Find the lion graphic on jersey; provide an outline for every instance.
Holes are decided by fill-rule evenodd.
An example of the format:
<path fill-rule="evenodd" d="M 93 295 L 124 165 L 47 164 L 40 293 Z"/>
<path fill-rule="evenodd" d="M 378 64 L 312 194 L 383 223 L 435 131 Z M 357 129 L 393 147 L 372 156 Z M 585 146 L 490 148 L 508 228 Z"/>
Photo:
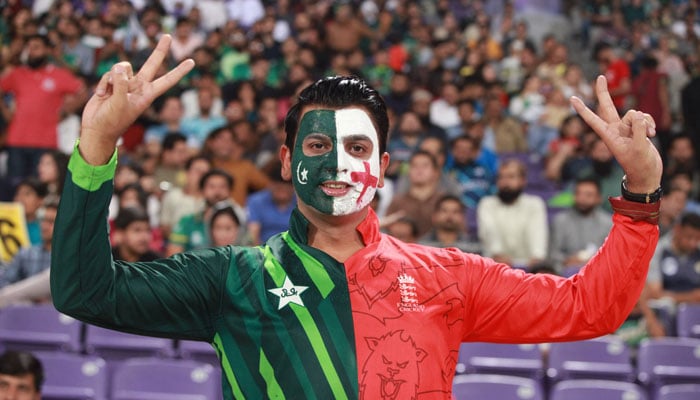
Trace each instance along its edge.
<path fill-rule="evenodd" d="M 360 385 L 361 399 L 368 399 L 393 400 L 397 399 L 406 400 L 416 399 L 419 382 L 419 374 L 418 365 L 428 355 L 425 351 L 417 347 L 413 339 L 402 330 L 397 330 L 380 337 L 366 337 L 365 340 L 371 352 L 363 367 L 362 378 Z M 366 388 L 378 388 L 378 392 L 369 393 Z"/>

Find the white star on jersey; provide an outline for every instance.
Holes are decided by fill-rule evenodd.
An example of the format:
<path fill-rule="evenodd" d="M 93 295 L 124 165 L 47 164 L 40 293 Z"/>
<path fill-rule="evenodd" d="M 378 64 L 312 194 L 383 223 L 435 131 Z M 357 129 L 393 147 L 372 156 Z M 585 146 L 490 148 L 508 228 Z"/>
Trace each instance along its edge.
<path fill-rule="evenodd" d="M 282 287 L 274 289 L 269 289 L 268 291 L 279 297 L 279 303 L 278 310 L 290 303 L 293 303 L 298 305 L 304 307 L 304 304 L 300 296 L 308 287 L 306 286 L 295 286 L 291 281 L 287 275 Z"/>

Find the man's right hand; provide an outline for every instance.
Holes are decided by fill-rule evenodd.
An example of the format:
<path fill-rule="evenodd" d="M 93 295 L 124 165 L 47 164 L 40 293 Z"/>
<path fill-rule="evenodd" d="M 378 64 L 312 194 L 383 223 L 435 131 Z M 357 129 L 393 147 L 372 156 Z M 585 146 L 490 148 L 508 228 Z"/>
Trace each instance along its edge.
<path fill-rule="evenodd" d="M 194 62 L 190 59 L 184 60 L 175 68 L 157 79 L 153 79 L 168 53 L 171 40 L 170 35 L 163 35 L 152 53 L 139 72 L 135 76 L 129 62 L 121 62 L 114 65 L 110 71 L 104 74 L 97 86 L 95 92 L 86 105 L 83 113 L 79 149 L 82 156 L 90 165 L 101 165 L 108 162 L 114 151 L 118 138 L 150 105 L 156 98 L 172 87 L 194 67 Z"/>

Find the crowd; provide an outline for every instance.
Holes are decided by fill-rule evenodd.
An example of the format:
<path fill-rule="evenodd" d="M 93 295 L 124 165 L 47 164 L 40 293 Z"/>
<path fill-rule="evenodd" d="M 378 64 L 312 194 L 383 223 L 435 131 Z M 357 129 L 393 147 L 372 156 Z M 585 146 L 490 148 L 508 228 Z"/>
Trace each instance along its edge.
<path fill-rule="evenodd" d="M 80 129 L 80 110 L 102 74 L 118 61 L 129 60 L 137 70 L 163 33 L 171 33 L 173 41 L 165 70 L 190 56 L 197 65 L 175 90 L 165 94 L 122 136 L 110 220 L 114 259 L 144 261 L 196 248 L 230 244 L 257 245 L 285 229 L 295 202 L 292 186 L 281 178 L 277 151 L 284 142 L 283 118 L 300 90 L 323 75 L 358 75 L 382 93 L 391 118 L 387 185 L 379 192 L 374 205 L 385 231 L 403 240 L 477 252 L 518 268 L 571 275 L 595 253 L 612 225 L 607 196 L 618 195 L 623 172 L 604 143 L 575 114 L 567 99 L 574 94 L 593 106 L 592 78 L 603 73 L 619 112 L 634 107 L 655 117 L 658 145 L 665 162 L 660 222 L 662 234 L 645 297 L 700 302 L 700 176 L 700 5 L 695 1 L 596 0 L 583 4 L 565 1 L 445 0 L 435 1 L 373 0 L 353 1 L 171 0 L 5 1 L 0 22 L 1 61 L 0 106 L 3 152 L 0 174 L 0 200 L 22 203 L 31 246 L 21 250 L 0 272 L 0 290 L 49 268 L 53 220 L 69 157 Z M 528 14 L 567 20 L 567 32 L 551 31 L 535 36 Z M 649 317 L 647 302 L 640 302 L 639 315 Z"/>

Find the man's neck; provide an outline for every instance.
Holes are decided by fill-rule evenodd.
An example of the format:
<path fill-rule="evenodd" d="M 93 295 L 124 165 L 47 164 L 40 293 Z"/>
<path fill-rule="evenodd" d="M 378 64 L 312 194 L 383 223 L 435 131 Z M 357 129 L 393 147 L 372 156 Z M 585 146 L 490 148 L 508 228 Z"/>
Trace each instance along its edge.
<path fill-rule="evenodd" d="M 414 198 L 419 200 L 424 201 L 428 199 L 434 195 L 436 191 L 436 183 L 426 183 L 424 184 L 412 185 L 409 189 L 409 194 Z"/>
<path fill-rule="evenodd" d="M 445 245 L 449 245 L 453 244 L 457 242 L 459 238 L 459 233 L 454 231 L 450 231 L 437 229 L 436 232 L 436 238 L 440 243 Z"/>
<path fill-rule="evenodd" d="M 309 220 L 307 244 L 311 246 L 323 251 L 340 262 L 344 262 L 351 256 L 365 246 L 365 245 L 356 227 L 367 217 L 367 208 L 361 211 L 347 216 L 335 216 L 322 214 L 308 206 L 304 204 L 299 204 L 299 211 Z"/>

